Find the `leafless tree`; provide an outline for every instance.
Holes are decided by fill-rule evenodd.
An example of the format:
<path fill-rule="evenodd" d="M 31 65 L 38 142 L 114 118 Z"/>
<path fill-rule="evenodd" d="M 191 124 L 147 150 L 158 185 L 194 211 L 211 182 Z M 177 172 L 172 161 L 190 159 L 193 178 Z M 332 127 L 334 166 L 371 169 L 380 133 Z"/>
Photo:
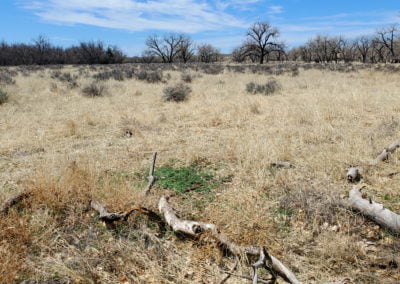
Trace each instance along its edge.
<path fill-rule="evenodd" d="M 400 59 L 397 53 L 397 46 L 395 46 L 399 44 L 400 38 L 400 33 L 399 35 L 400 30 L 399 26 L 395 25 L 390 26 L 377 31 L 378 36 L 380 41 L 386 48 L 390 53 L 391 57 L 391 61 L 394 62 L 400 60 Z"/>
<path fill-rule="evenodd" d="M 220 60 L 221 56 L 220 51 L 216 48 L 209 44 L 202 44 L 197 47 L 197 53 L 198 59 L 200 62 L 207 63 L 216 62 Z"/>
<path fill-rule="evenodd" d="M 355 45 L 356 48 L 361 58 L 361 62 L 366 63 L 368 58 L 368 54 L 369 54 L 372 47 L 372 39 L 369 37 L 365 36 L 361 36 L 354 41 Z"/>
<path fill-rule="evenodd" d="M 257 22 L 251 26 L 247 32 L 247 39 L 245 45 L 250 52 L 253 56 L 257 56 L 260 64 L 263 64 L 266 57 L 269 53 L 277 48 L 277 43 L 272 40 L 276 39 L 279 35 L 279 32 L 277 28 L 272 27 L 269 23 L 265 22 Z"/>
<path fill-rule="evenodd" d="M 194 54 L 194 46 L 192 41 L 189 37 L 185 36 L 183 36 L 182 39 L 181 43 L 180 43 L 178 56 L 180 60 L 184 63 L 186 63 L 190 61 L 193 58 Z"/>
<path fill-rule="evenodd" d="M 172 33 L 171 34 L 167 34 L 162 37 L 155 35 L 150 35 L 146 41 L 146 45 L 148 48 L 148 52 L 152 53 L 153 55 L 161 58 L 164 63 L 173 63 L 180 54 L 184 45 L 188 49 L 191 45 L 191 42 L 185 35 Z M 189 52 L 189 49 L 185 50 Z"/>

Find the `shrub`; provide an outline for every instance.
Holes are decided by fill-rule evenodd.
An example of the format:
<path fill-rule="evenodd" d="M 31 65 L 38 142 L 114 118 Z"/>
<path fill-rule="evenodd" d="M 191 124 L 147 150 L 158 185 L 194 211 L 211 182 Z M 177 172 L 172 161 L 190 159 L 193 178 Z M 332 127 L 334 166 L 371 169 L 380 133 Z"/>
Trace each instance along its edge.
<path fill-rule="evenodd" d="M 104 85 L 95 83 L 91 83 L 91 84 L 85 87 L 82 91 L 85 96 L 92 97 L 99 97 L 104 96 L 106 91 L 106 87 Z"/>
<path fill-rule="evenodd" d="M 15 80 L 13 80 L 12 76 L 12 72 L 7 73 L 5 70 L 4 72 L 0 72 L 0 84 L 15 84 Z"/>
<path fill-rule="evenodd" d="M 182 73 L 181 77 L 182 81 L 186 82 L 187 83 L 191 83 L 193 79 L 191 75 L 191 74 L 186 73 Z"/>
<path fill-rule="evenodd" d="M 148 71 L 142 71 L 137 74 L 137 79 L 146 81 L 149 83 L 154 83 L 162 81 L 163 77 L 163 75 L 161 71 L 152 71 L 154 72 Z"/>
<path fill-rule="evenodd" d="M 255 94 L 260 94 L 269 95 L 274 93 L 280 89 L 281 88 L 278 82 L 274 79 L 270 79 L 267 83 L 263 84 L 257 84 L 253 82 L 247 84 L 246 86 L 246 90 L 248 93 Z"/>
<path fill-rule="evenodd" d="M 164 88 L 163 93 L 164 91 L 164 95 L 163 97 L 165 101 L 168 101 L 181 102 L 186 100 L 191 92 L 191 88 L 184 84 L 180 83 L 174 86 L 171 86 Z"/>
<path fill-rule="evenodd" d="M 0 105 L 6 103 L 8 100 L 8 94 L 4 91 L 1 89 L 0 90 Z"/>

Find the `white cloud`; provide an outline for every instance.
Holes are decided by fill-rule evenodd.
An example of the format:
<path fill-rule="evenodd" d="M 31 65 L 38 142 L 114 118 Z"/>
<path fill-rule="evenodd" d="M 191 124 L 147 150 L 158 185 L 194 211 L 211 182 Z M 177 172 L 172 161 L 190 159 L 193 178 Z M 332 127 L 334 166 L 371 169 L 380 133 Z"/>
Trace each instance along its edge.
<path fill-rule="evenodd" d="M 268 12 L 266 12 L 270 15 L 273 15 L 282 14 L 283 12 L 284 11 L 282 6 L 273 5 L 268 7 Z"/>
<path fill-rule="evenodd" d="M 155 30 L 175 31 L 179 32 L 192 33 L 200 32 L 210 30 L 221 30 L 227 27 L 245 27 L 247 24 L 232 15 L 227 13 L 222 9 L 202 1 L 188 0 L 163 0 L 157 1 L 153 0 L 145 1 L 123 0 L 54 0 L 36 1 L 30 0 L 24 7 L 33 10 L 35 14 L 43 20 L 53 23 L 64 24 L 82 24 L 121 29 L 132 31 Z"/>

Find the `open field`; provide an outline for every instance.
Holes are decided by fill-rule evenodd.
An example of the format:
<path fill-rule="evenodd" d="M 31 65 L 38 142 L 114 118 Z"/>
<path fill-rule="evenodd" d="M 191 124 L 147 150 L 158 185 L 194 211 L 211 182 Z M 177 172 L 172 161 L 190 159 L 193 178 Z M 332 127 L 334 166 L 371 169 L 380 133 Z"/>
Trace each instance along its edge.
<path fill-rule="evenodd" d="M 111 211 L 127 210 L 131 205 L 141 205 L 158 213 L 157 204 L 160 197 L 173 191 L 164 183 L 156 183 L 150 195 L 145 196 L 146 177 L 153 151 L 158 151 L 157 168 L 175 169 L 185 167 L 204 173 L 210 181 L 203 189 L 178 194 L 170 199 L 180 217 L 215 224 L 233 241 L 242 245 L 264 246 L 294 272 L 303 283 L 322 283 L 348 277 L 355 283 L 400 283 L 400 238 L 359 215 L 337 205 L 337 201 L 346 197 L 352 186 L 346 179 L 346 169 L 350 166 L 361 167 L 366 194 L 395 212 L 400 213 L 400 151 L 395 152 L 388 162 L 371 165 L 378 152 L 400 137 L 400 69 L 391 65 L 296 65 L 288 63 L 284 65 L 221 67 L 165 65 L 164 70 L 150 71 L 164 65 L 123 65 L 115 66 L 31 68 L 23 67 L 1 68 L 0 73 L 12 79 L 0 81 L 0 88 L 8 93 L 8 102 L 0 106 L 0 203 L 17 191 L 28 190 L 33 193 L 0 219 L 0 283 L 11 283 L 29 280 L 33 283 L 219 283 L 226 275 L 220 270 L 230 270 L 235 263 L 234 258 L 224 257 L 214 243 L 203 240 L 191 240 L 175 234 L 168 228 L 162 232 L 149 218 L 136 214 L 112 227 L 104 225 L 89 206 L 90 199 L 100 200 Z M 163 101 L 163 88 L 182 81 L 182 74 L 190 74 L 191 82 L 185 83 L 193 90 L 186 102 L 177 103 Z M 276 80 L 280 89 L 269 95 L 247 93 L 247 83 L 263 84 L 272 78 Z M 81 91 L 93 82 L 104 86 L 104 96 L 86 97 Z M 276 169 L 270 164 L 277 161 L 289 161 L 296 167 L 288 169 Z M 251 275 L 251 269 L 242 259 L 235 274 Z M 244 278 L 232 277 L 225 283 L 249 283 Z M 147 75 L 155 77 L 154 82 L 145 81 Z"/>

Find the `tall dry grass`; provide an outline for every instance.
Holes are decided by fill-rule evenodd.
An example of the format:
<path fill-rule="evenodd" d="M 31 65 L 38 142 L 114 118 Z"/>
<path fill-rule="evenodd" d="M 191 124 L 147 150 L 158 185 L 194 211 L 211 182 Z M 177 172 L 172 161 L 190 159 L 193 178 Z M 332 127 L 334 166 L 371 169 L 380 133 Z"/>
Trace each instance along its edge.
<path fill-rule="evenodd" d="M 215 75 L 192 72 L 195 78 L 190 85 L 192 92 L 188 101 L 181 103 L 164 102 L 162 98 L 165 82 L 149 83 L 133 79 L 123 81 L 105 80 L 106 96 L 91 98 L 82 95 L 82 89 L 94 80 L 86 75 L 95 72 L 88 69 L 79 76 L 77 89 L 50 78 L 51 70 L 44 69 L 32 73 L 28 76 L 18 75 L 15 85 L 5 86 L 10 101 L 0 107 L 0 201 L 17 190 L 26 189 L 33 191 L 33 195 L 11 210 L 0 222 L 0 270 L 3 283 L 19 282 L 26 279 L 41 281 L 75 281 L 79 283 L 216 283 L 225 275 L 220 271 L 234 265 L 234 260 L 224 258 L 212 244 L 184 240 L 170 231 L 162 232 L 149 218 L 135 215 L 112 228 L 105 227 L 87 205 L 92 198 L 99 200 L 112 210 L 123 210 L 134 204 L 145 206 L 155 211 L 160 190 L 145 198 L 143 173 L 148 166 L 152 151 L 159 151 L 158 166 L 174 160 L 177 165 L 206 164 L 217 168 L 217 176 L 232 178 L 209 193 L 194 193 L 174 198 L 173 203 L 181 217 L 216 223 L 234 241 L 241 244 L 266 246 L 294 271 L 304 283 L 317 283 L 349 276 L 356 283 L 397 283 L 400 279 L 398 264 L 389 261 L 399 254 L 400 239 L 358 215 L 337 207 L 334 201 L 345 196 L 350 188 L 345 179 L 345 169 L 352 164 L 363 168 L 368 194 L 400 213 L 399 175 L 387 175 L 400 171 L 398 152 L 391 161 L 374 167 L 368 166 L 378 151 L 399 137 L 400 121 L 399 74 L 366 70 L 344 73 L 322 70 L 301 70 L 299 76 L 283 75 L 275 76 L 281 87 L 278 93 L 268 96 L 247 94 L 245 85 L 251 82 L 263 84 L 271 77 L 262 74 L 225 72 Z M 271 168 L 269 163 L 285 159 L 296 165 L 294 169 L 282 170 Z M 181 71 L 167 71 L 172 75 L 167 84 L 181 81 Z M 250 270 L 243 262 L 237 273 L 250 274 Z M 79 74 L 78 68 L 68 67 L 62 71 Z M 240 278 L 231 278 L 230 283 L 246 283 Z"/>

